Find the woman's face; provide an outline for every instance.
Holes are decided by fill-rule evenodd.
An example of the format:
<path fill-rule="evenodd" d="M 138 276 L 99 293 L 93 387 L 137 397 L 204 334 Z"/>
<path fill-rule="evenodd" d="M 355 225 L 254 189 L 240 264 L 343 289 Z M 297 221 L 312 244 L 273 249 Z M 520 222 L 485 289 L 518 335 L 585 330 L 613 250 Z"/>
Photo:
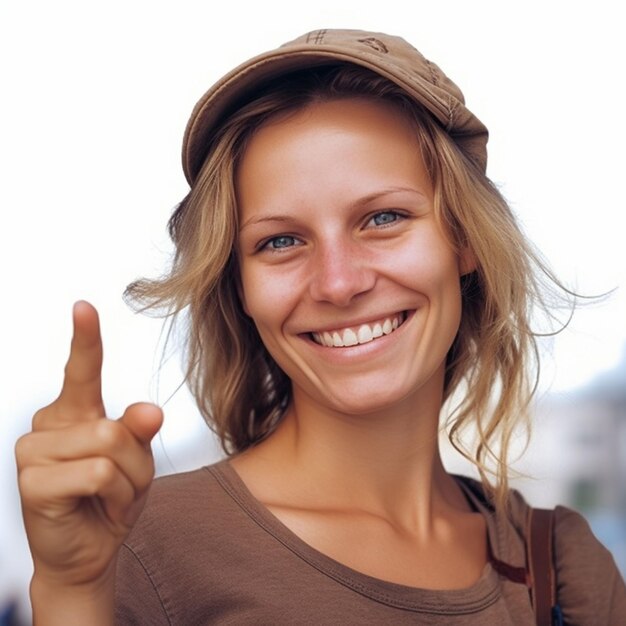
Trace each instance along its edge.
<path fill-rule="evenodd" d="M 314 104 L 284 119 L 268 123 L 253 136 L 239 164 L 236 185 L 240 214 L 239 246 L 242 302 L 269 352 L 292 381 L 295 400 L 350 414 L 369 413 L 406 402 L 420 402 L 420 394 L 441 394 L 445 358 L 459 326 L 461 311 L 459 274 L 463 270 L 434 217 L 432 188 L 414 133 L 405 117 L 390 105 L 354 98 Z"/>

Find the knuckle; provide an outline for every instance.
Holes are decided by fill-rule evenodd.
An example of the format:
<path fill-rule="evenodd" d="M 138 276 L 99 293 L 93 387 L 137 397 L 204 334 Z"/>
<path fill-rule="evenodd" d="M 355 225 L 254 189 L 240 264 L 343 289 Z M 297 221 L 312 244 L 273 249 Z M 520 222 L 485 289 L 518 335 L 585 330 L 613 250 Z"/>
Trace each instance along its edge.
<path fill-rule="evenodd" d="M 18 468 L 21 468 L 25 466 L 30 458 L 33 446 L 32 436 L 30 433 L 20 437 L 16 442 L 14 450 L 16 461 Z"/>
<path fill-rule="evenodd" d="M 40 480 L 39 473 L 35 467 L 25 467 L 18 473 L 18 487 L 23 504 L 31 504 L 36 500 L 35 495 Z"/>
<path fill-rule="evenodd" d="M 74 364 L 72 360 L 72 354 L 70 354 L 70 357 L 66 363 L 64 367 L 63 374 L 65 380 L 72 380 L 76 378 L 77 373 L 77 369 Z"/>
<path fill-rule="evenodd" d="M 53 412 L 53 408 L 54 404 L 51 404 L 36 411 L 32 419 L 31 426 L 33 431 L 41 430 L 45 429 L 46 425 L 50 418 L 51 413 Z"/>
<path fill-rule="evenodd" d="M 115 450 L 122 446 L 125 440 L 124 427 L 115 421 L 107 419 L 98 419 L 95 423 L 95 435 L 103 448 L 107 450 Z"/>
<path fill-rule="evenodd" d="M 100 487 L 110 484 L 115 480 L 117 470 L 115 465 L 112 460 L 106 457 L 99 457 L 93 459 L 90 465 L 90 475 L 94 492 Z"/>

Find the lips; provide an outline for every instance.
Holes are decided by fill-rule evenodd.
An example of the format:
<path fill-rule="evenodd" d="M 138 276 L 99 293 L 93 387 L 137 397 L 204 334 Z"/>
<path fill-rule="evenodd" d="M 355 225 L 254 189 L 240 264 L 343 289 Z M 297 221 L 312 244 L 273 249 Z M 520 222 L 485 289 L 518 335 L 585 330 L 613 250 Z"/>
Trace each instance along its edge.
<path fill-rule="evenodd" d="M 393 333 L 407 318 L 406 311 L 395 315 L 383 318 L 369 323 L 365 323 L 354 327 L 347 327 L 321 332 L 311 332 L 310 335 L 314 342 L 325 347 L 348 347 L 368 343 L 386 335 Z"/>

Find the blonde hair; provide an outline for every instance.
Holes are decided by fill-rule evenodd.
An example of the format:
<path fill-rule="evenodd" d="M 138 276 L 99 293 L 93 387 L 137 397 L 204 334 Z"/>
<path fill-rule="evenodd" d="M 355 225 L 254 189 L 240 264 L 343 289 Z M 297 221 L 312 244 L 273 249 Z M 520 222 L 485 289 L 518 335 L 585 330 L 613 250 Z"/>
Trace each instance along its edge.
<path fill-rule="evenodd" d="M 164 308 L 169 316 L 187 311 L 186 380 L 208 425 L 216 432 L 227 455 L 244 450 L 271 434 L 292 398 L 290 381 L 267 352 L 251 319 L 244 314 L 238 296 L 238 270 L 235 244 L 238 233 L 237 205 L 234 187 L 236 167 L 252 134 L 264 123 L 319 101 L 361 96 L 391 103 L 412 120 L 434 188 L 436 214 L 457 253 L 469 247 L 477 268 L 461 278 L 463 310 L 459 331 L 448 353 L 444 393 L 446 399 L 464 383 L 463 397 L 447 419 L 450 441 L 477 467 L 488 494 L 502 506 L 508 486 L 508 451 L 512 435 L 519 424 L 527 424 L 528 406 L 535 388 L 537 345 L 529 322 L 533 306 L 544 306 L 540 276 L 546 276 L 560 287 L 527 241 L 503 197 L 478 166 L 462 152 L 446 132 L 399 87 L 371 71 L 353 65 L 343 64 L 295 73 L 269 85 L 225 120 L 207 152 L 206 160 L 188 196 L 181 202 L 170 219 L 169 231 L 176 249 L 170 273 L 159 280 L 142 279 L 129 285 L 125 295 L 141 309 Z M 462 436 L 468 426 L 474 426 L 479 441 L 473 450 L 464 445 Z M 488 479 L 488 474 L 495 475 L 495 488 Z"/>

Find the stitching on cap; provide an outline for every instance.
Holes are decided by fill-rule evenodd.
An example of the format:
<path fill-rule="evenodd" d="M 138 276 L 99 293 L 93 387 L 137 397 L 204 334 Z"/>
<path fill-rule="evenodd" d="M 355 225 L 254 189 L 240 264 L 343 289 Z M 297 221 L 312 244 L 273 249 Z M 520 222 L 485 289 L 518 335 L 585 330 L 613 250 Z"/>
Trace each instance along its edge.
<path fill-rule="evenodd" d="M 313 31 L 307 34 L 306 43 L 311 43 L 319 45 L 323 43 L 325 35 L 326 35 L 327 29 L 322 29 L 317 31 Z"/>
<path fill-rule="evenodd" d="M 454 123 L 459 104 L 455 99 L 448 97 L 449 124 L 449 131 L 454 127 Z"/>
<path fill-rule="evenodd" d="M 424 59 L 429 71 L 431 77 L 431 81 L 435 86 L 439 86 L 439 77 L 433 65 L 428 59 Z"/>
<path fill-rule="evenodd" d="M 386 54 L 388 53 L 388 48 L 383 42 L 376 38 L 372 37 L 367 38 L 359 39 L 357 41 L 364 44 L 373 49 L 379 52 Z"/>
<path fill-rule="evenodd" d="M 455 99 L 451 95 L 446 93 L 446 97 L 442 100 L 446 106 L 448 117 L 448 122 L 446 130 L 449 131 L 454 127 L 453 121 L 457 106 Z M 438 69 L 432 62 L 425 58 L 425 62 L 429 72 L 432 84 L 437 87 L 440 87 L 439 81 L 440 83 Z"/>

